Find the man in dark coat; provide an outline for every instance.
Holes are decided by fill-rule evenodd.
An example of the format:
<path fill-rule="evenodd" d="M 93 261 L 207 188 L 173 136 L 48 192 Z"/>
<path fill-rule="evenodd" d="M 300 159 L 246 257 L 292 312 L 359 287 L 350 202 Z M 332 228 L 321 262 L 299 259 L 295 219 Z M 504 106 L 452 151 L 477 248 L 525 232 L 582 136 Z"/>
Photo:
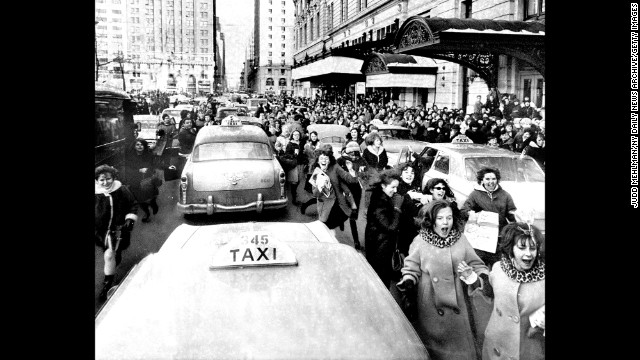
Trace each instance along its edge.
<path fill-rule="evenodd" d="M 486 144 L 487 142 L 487 138 L 485 134 L 479 130 L 479 124 L 477 121 L 473 121 L 469 124 L 469 128 L 465 133 L 466 136 L 474 142 L 472 143 L 481 144 Z"/>

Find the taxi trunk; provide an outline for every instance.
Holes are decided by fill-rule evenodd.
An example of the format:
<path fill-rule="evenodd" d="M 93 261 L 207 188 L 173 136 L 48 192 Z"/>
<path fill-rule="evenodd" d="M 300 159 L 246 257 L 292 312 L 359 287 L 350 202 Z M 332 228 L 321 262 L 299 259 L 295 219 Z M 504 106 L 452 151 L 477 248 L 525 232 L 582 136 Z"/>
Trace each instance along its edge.
<path fill-rule="evenodd" d="M 316 222 L 308 224 L 255 223 L 196 226 L 180 225 L 158 253 L 150 255 L 141 262 L 123 282 L 96 317 L 95 326 L 96 345 L 95 350 L 96 359 L 136 358 L 145 359 L 429 359 L 426 349 L 399 307 L 363 256 L 349 246 L 335 242 L 323 224 Z M 228 252 L 244 234 L 243 229 L 250 225 L 261 241 L 268 233 L 271 247 L 285 246 L 294 259 L 293 265 L 216 267 L 216 259 Z M 307 229 L 323 227 L 323 234 L 312 236 Z"/>

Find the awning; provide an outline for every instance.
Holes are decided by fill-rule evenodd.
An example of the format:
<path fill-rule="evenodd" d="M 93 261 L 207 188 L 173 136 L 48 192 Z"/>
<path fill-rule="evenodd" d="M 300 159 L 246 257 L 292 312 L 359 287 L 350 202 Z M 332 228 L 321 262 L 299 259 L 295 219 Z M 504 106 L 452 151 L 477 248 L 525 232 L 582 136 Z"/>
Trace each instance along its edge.
<path fill-rule="evenodd" d="M 417 56 L 401 54 L 395 54 L 377 53 L 373 52 L 364 62 L 361 70 L 366 76 L 366 87 L 406 87 L 435 88 L 436 83 L 437 65 L 433 59 Z"/>
<path fill-rule="evenodd" d="M 394 54 L 378 53 L 374 52 L 364 61 L 361 70 L 362 73 L 368 76 L 374 74 L 398 73 L 407 74 L 436 74 L 438 65 L 436 63 L 433 59 L 417 56 L 402 54 Z"/>
<path fill-rule="evenodd" d="M 364 60 L 353 58 L 337 56 L 329 56 L 329 57 L 292 69 L 292 79 L 297 80 L 308 79 L 325 75 L 362 75 L 360 70 Z"/>
<path fill-rule="evenodd" d="M 389 87 L 406 87 L 429 88 L 436 88 L 436 75 L 430 74 L 412 74 L 390 73 L 384 74 L 366 75 L 366 87 L 370 88 L 373 87 L 380 88 Z"/>
<path fill-rule="evenodd" d="M 493 78 L 497 72 L 497 61 L 498 55 L 509 55 L 529 63 L 544 76 L 545 66 L 545 49 L 544 45 L 545 29 L 545 23 L 538 21 L 519 21 L 441 18 L 427 18 L 419 16 L 414 16 L 407 19 L 398 30 L 394 42 L 396 53 L 442 59 L 455 62 L 467 66 L 480 73 L 483 78 L 488 77 L 493 81 L 498 80 Z"/>

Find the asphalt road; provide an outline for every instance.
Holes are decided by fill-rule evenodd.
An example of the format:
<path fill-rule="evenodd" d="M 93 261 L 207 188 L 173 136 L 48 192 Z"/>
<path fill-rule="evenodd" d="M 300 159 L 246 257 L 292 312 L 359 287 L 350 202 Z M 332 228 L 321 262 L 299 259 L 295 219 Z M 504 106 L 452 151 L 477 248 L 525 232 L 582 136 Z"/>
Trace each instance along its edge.
<path fill-rule="evenodd" d="M 116 284 L 122 280 L 131 268 L 149 254 L 157 252 L 175 228 L 184 223 L 192 225 L 204 225 L 255 221 L 278 222 L 290 222 L 305 223 L 317 220 L 317 213 L 315 205 L 309 206 L 306 211 L 305 215 L 301 214 L 298 207 L 289 203 L 285 211 L 267 211 L 261 214 L 255 212 L 218 214 L 212 216 L 202 215 L 194 215 L 186 219 L 178 212 L 175 206 L 178 200 L 178 192 L 179 180 L 174 180 L 163 184 L 160 188 L 160 193 L 158 197 L 159 211 L 156 215 L 151 215 L 151 221 L 147 223 L 142 222 L 143 211 L 139 210 L 138 214 L 139 218 L 134 227 L 130 247 L 123 252 L 122 262 L 118 267 L 115 279 Z M 97 313 L 103 303 L 97 299 L 102 287 L 104 262 L 102 249 L 95 247 L 95 312 Z M 353 246 L 353 241 L 350 228 L 349 221 L 346 221 L 344 231 L 336 229 L 336 237 L 339 242 Z M 361 207 L 361 211 L 357 223 L 360 243 L 364 245 L 365 215 Z"/>

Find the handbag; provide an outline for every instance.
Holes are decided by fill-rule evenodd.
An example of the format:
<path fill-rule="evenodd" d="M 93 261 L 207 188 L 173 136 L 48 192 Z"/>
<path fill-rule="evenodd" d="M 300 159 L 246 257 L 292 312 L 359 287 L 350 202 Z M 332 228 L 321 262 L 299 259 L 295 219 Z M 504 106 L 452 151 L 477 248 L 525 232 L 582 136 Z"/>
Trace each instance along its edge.
<path fill-rule="evenodd" d="M 167 167 L 166 166 L 163 170 L 164 176 L 164 181 L 170 181 L 175 180 L 179 178 L 179 175 L 176 167 L 172 165 Z"/>
<path fill-rule="evenodd" d="M 403 268 L 404 264 L 405 255 L 400 252 L 397 245 L 397 241 L 396 243 L 396 247 L 394 252 L 392 256 L 392 268 L 394 272 L 399 272 Z"/>

